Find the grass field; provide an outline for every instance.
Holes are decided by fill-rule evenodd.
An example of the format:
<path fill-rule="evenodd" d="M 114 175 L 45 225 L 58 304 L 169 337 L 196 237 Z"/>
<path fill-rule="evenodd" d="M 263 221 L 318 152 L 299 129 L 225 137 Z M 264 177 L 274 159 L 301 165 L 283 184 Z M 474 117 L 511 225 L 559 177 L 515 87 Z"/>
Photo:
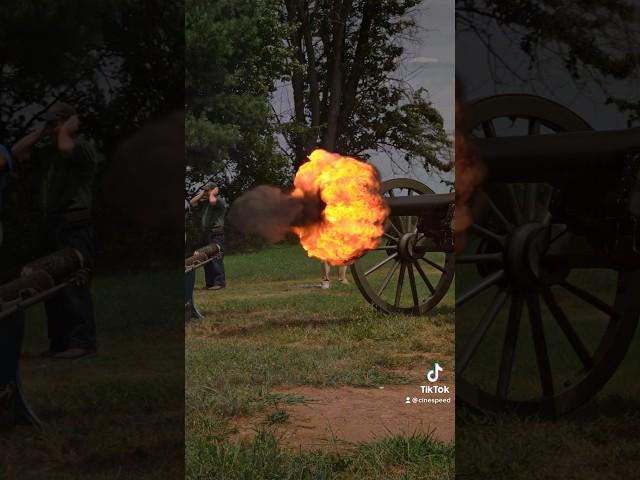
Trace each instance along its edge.
<path fill-rule="evenodd" d="M 0 433 L 0 479 L 40 480 L 45 479 L 153 479 L 182 478 L 184 470 L 183 450 L 184 378 L 182 295 L 182 271 L 173 273 L 159 272 L 142 274 L 136 273 L 96 278 L 94 285 L 98 330 L 99 352 L 98 356 L 71 361 L 28 358 L 22 359 L 22 375 L 27 397 L 44 424 L 42 429 L 21 426 L 8 433 Z M 35 307 L 27 312 L 24 352 L 30 353 L 42 351 L 48 348 L 42 307 Z"/>
<path fill-rule="evenodd" d="M 640 363 L 640 346 L 635 339 L 621 366 L 598 395 L 583 407 L 557 420 L 537 418 L 524 419 L 511 415 L 485 416 L 460 408 L 456 418 L 457 474 L 461 479 L 579 479 L 590 478 L 607 479 L 638 478 L 640 459 L 637 454 L 640 449 L 640 385 L 637 381 L 637 370 Z M 488 331 L 485 342 L 480 346 L 465 375 L 490 392 L 495 392 L 509 307 L 507 303 Z M 527 313 L 520 325 L 510 393 L 520 400 L 542 395 Z M 579 373 L 581 366 L 574 352 L 543 303 L 541 310 L 556 392 L 567 386 L 566 382 Z M 565 292 L 554 290 L 559 302 L 589 351 L 593 352 L 608 320 L 608 316 L 596 311 L 583 301 Z M 570 275 L 569 281 L 595 294 L 612 305 L 616 290 L 615 278 L 610 271 L 592 270 Z M 456 311 L 457 346 L 464 344 L 495 292 L 488 293 Z M 476 277 L 466 266 L 457 270 L 457 285 L 461 293 Z"/>
<path fill-rule="evenodd" d="M 450 294 L 429 317 L 399 317 L 378 315 L 362 298 L 354 285 L 341 285 L 334 281 L 330 290 L 319 290 L 319 265 L 296 246 L 278 246 L 261 252 L 226 256 L 228 287 L 222 291 L 197 291 L 196 302 L 205 316 L 204 320 L 191 323 L 187 329 L 186 352 L 186 469 L 188 478 L 251 479 L 446 479 L 454 476 L 454 448 L 452 442 L 437 441 L 429 432 L 410 431 L 379 436 L 358 442 L 349 442 L 337 437 L 331 438 L 320 448 L 286 440 L 294 426 L 293 410 L 302 405 L 312 418 L 316 407 L 307 392 L 339 392 L 355 388 L 364 395 L 395 386 L 421 383 L 413 374 L 436 360 L 452 366 L 454 333 Z M 375 408 L 379 416 L 395 408 L 388 402 Z"/>

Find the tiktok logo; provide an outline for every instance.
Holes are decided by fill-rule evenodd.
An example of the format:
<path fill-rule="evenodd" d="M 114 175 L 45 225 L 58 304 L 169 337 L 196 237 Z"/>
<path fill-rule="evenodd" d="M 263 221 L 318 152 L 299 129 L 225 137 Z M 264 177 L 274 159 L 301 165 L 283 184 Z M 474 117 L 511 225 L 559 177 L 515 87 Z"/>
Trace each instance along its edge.
<path fill-rule="evenodd" d="M 426 373 L 426 379 L 431 383 L 435 383 L 439 381 L 441 377 L 441 372 L 443 372 L 443 368 L 438 364 L 440 363 L 435 362 L 434 364 L 434 368 Z"/>

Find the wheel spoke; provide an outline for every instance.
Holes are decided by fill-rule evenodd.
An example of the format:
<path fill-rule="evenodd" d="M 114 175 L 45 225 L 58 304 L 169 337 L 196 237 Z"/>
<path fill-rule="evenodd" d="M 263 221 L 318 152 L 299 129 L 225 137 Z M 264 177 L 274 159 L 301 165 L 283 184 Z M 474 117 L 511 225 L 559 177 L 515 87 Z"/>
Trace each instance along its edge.
<path fill-rule="evenodd" d="M 514 227 L 512 223 L 506 218 L 502 212 L 496 205 L 491 198 L 487 193 L 483 191 L 483 195 L 488 205 L 502 225 L 507 232 L 511 232 Z"/>
<path fill-rule="evenodd" d="M 593 365 L 593 361 L 586 347 L 575 330 L 572 326 L 563 310 L 561 308 L 551 290 L 547 289 L 542 294 L 542 298 L 578 357 L 586 369 L 590 369 Z"/>
<path fill-rule="evenodd" d="M 537 185 L 534 183 L 528 183 L 525 188 L 526 201 L 525 203 L 527 207 L 527 219 L 534 222 L 536 214 L 537 192 Z"/>
<path fill-rule="evenodd" d="M 369 275 L 380 268 L 388 262 L 392 260 L 398 256 L 397 252 L 393 254 L 384 259 L 377 264 L 372 267 L 364 273 L 365 277 Z"/>
<path fill-rule="evenodd" d="M 407 217 L 402 217 L 406 219 L 406 227 L 407 225 L 406 231 L 409 233 L 413 232 L 413 217 L 409 216 L 405 216 Z"/>
<path fill-rule="evenodd" d="M 542 388 L 543 396 L 548 397 L 552 397 L 554 393 L 552 374 L 544 332 L 540 308 L 539 299 L 537 294 L 532 294 L 527 297 L 527 303 L 532 336 Z"/>
<path fill-rule="evenodd" d="M 534 118 L 530 118 L 529 120 L 528 129 L 528 135 L 531 136 L 535 135 L 539 135 L 540 133 L 541 124 L 540 121 Z"/>
<path fill-rule="evenodd" d="M 549 246 L 554 243 L 558 240 L 563 236 L 568 233 L 568 228 L 565 224 L 564 226 L 564 229 L 562 230 L 552 238 L 548 241 Z M 555 224 L 551 227 L 553 228 L 556 224 Z M 562 224 L 558 224 L 556 225 L 560 225 Z"/>
<path fill-rule="evenodd" d="M 514 191 L 512 185 L 507 185 L 508 199 L 512 209 L 513 217 L 515 220 L 516 225 L 522 225 L 525 221 Z"/>
<path fill-rule="evenodd" d="M 422 260 L 434 268 L 438 270 L 443 273 L 445 273 L 445 269 L 444 267 L 439 265 L 426 257 L 421 257 Z"/>
<path fill-rule="evenodd" d="M 373 249 L 374 250 L 382 251 L 393 250 L 397 250 L 397 245 L 387 245 L 383 246 L 380 246 Z"/>
<path fill-rule="evenodd" d="M 501 263 L 503 258 L 502 253 L 493 253 L 489 254 L 477 254 L 463 255 L 456 258 L 456 264 L 465 264 L 488 263 Z"/>
<path fill-rule="evenodd" d="M 392 218 L 388 218 L 388 220 L 387 220 L 389 224 L 393 229 L 397 233 L 398 237 L 402 237 L 403 233 L 395 224 L 391 219 Z"/>
<path fill-rule="evenodd" d="M 377 293 L 378 297 L 382 297 L 382 294 L 389 284 L 392 277 L 397 270 L 400 265 L 400 262 L 396 262 L 392 267 L 385 278 L 380 288 Z"/>
<path fill-rule="evenodd" d="M 397 242 L 399 239 L 399 237 L 395 237 L 391 235 L 386 232 L 382 234 L 388 239 L 397 243 Z"/>
<path fill-rule="evenodd" d="M 490 275 L 458 297 L 458 295 L 456 299 L 456 308 L 461 307 L 465 303 L 500 281 L 504 277 L 504 272 L 501 270 Z"/>
<path fill-rule="evenodd" d="M 617 319 L 618 315 L 614 308 L 603 301 L 596 297 L 592 294 L 566 281 L 559 284 L 567 290 L 591 305 L 595 308 L 606 314 L 611 316 L 613 319 Z"/>
<path fill-rule="evenodd" d="M 484 122 L 483 121 L 482 126 L 485 137 L 486 138 L 492 138 L 496 137 L 496 134 L 495 127 L 492 120 L 488 120 Z"/>
<path fill-rule="evenodd" d="M 416 310 L 416 313 L 419 313 L 419 299 L 417 290 L 416 286 L 416 282 L 413 269 L 412 264 L 408 264 L 408 273 L 410 285 L 414 306 Z"/>
<path fill-rule="evenodd" d="M 476 233 L 481 237 L 489 241 L 495 242 L 501 245 L 504 245 L 505 237 L 492 232 L 485 228 L 477 224 L 472 224 L 469 228 Z"/>
<path fill-rule="evenodd" d="M 405 262 L 401 264 L 398 282 L 396 290 L 395 297 L 394 305 L 397 309 L 399 307 L 402 293 L 404 279 L 404 275 L 406 268 Z"/>
<path fill-rule="evenodd" d="M 435 293 L 435 288 L 428 278 L 426 274 L 417 261 L 415 264 L 416 269 L 426 285 L 432 295 Z"/>
<path fill-rule="evenodd" d="M 480 344 L 482 340 L 508 298 L 508 292 L 504 289 L 500 289 L 496 294 L 491 304 L 478 324 L 472 333 L 470 338 L 456 359 L 456 373 L 460 374 L 465 370 Z"/>
<path fill-rule="evenodd" d="M 512 373 L 521 318 L 524 301 L 521 294 L 514 294 L 511 300 L 508 322 L 504 340 L 498 380 L 496 390 L 496 395 L 499 400 L 506 400 Z"/>

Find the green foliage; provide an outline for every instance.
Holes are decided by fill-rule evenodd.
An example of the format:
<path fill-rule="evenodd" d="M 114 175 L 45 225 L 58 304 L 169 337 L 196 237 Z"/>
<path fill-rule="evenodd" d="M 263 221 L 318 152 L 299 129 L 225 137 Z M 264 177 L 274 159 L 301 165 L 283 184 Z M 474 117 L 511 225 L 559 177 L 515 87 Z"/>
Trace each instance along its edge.
<path fill-rule="evenodd" d="M 225 195 L 231 198 L 256 183 L 278 183 L 286 176 L 284 159 L 276 155 L 269 99 L 275 80 L 280 74 L 284 52 L 280 38 L 283 30 L 272 0 L 222 0 L 214 2 L 202 0 L 189 0 L 187 4 L 185 24 L 187 68 L 185 78 L 187 113 L 185 129 L 188 163 L 194 167 L 192 177 L 197 180 L 213 173 L 225 187 Z"/>
<path fill-rule="evenodd" d="M 529 59 L 529 72 L 539 71 L 545 56 L 559 59 L 569 74 L 576 80 L 593 79 L 603 87 L 602 79 L 637 80 L 640 75 L 640 30 L 638 26 L 638 9 L 631 0 L 591 0 L 576 2 L 559 2 L 552 0 L 527 0 L 515 2 L 507 2 L 499 0 L 456 0 L 457 28 L 461 31 L 468 31 L 478 36 L 497 57 L 499 53 L 492 47 L 493 25 L 497 25 L 510 41 L 519 46 Z M 638 121 L 640 113 L 640 103 L 613 96 L 606 101 L 616 104 L 622 112 L 628 112 L 631 121 Z M 505 59 L 499 57 L 498 62 L 510 69 Z"/>
<path fill-rule="evenodd" d="M 402 155 L 407 162 L 421 162 L 428 170 L 432 168 L 447 170 L 452 166 L 448 157 L 451 142 L 443 128 L 442 117 L 430 101 L 425 89 L 413 91 L 403 79 L 399 67 L 404 55 L 403 43 L 415 36 L 417 26 L 413 16 L 423 0 L 396 0 L 383 2 L 367 0 L 329 2 L 306 0 L 302 2 L 285 1 L 285 16 L 295 29 L 287 40 L 293 51 L 289 64 L 295 109 L 291 112 L 282 112 L 282 132 L 286 138 L 296 165 L 302 162 L 309 150 L 318 145 L 333 150 L 366 158 L 374 151 L 384 151 L 392 158 Z"/>
<path fill-rule="evenodd" d="M 147 118 L 181 107 L 183 68 L 182 2 L 115 0 L 104 0 L 92 2 L 75 1 L 56 3 L 33 0 L 25 1 L 8 0 L 0 13 L 0 43 L 3 47 L 0 89 L 0 139 L 8 143 L 33 125 L 36 115 L 58 98 L 72 103 L 81 112 L 83 132 L 95 142 L 99 150 L 107 156 L 124 135 L 136 130 Z"/>
<path fill-rule="evenodd" d="M 150 119 L 183 108 L 184 46 L 184 2 L 161 0 L 110 0 L 50 2 L 43 0 L 6 0 L 0 10 L 0 58 L 0 143 L 10 145 L 37 124 L 36 117 L 56 100 L 63 100 L 74 105 L 80 114 L 82 134 L 93 142 L 100 157 L 105 159 L 104 170 L 108 169 L 111 155 L 118 145 Z M 3 214 L 7 235 L 2 249 L 0 263 L 12 264 L 33 256 L 38 238 L 39 219 L 38 172 L 26 163 L 5 193 Z M 114 247 L 114 256 L 133 249 L 129 248 L 133 233 L 122 237 L 122 225 L 115 225 L 114 213 L 107 204 L 100 189 L 96 189 L 95 214 L 100 220 L 98 241 Z M 156 245 L 167 244 L 154 238 L 150 243 Z M 102 253 L 102 244 L 97 249 Z"/>

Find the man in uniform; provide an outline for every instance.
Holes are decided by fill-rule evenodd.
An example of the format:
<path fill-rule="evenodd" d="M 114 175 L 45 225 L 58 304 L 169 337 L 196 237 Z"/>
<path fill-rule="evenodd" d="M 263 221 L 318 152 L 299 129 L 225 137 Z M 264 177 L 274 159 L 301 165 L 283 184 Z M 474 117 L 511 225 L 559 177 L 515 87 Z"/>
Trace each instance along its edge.
<path fill-rule="evenodd" d="M 57 102 L 40 117 L 46 122 L 44 126 L 30 133 L 18 141 L 12 148 L 13 156 L 20 161 L 31 160 L 39 164 L 42 176 L 41 187 L 41 203 L 43 214 L 41 256 L 64 248 L 73 248 L 80 252 L 89 271 L 93 270 L 93 236 L 91 226 L 91 216 L 93 183 L 97 168 L 97 159 L 92 146 L 78 134 L 80 123 L 78 115 L 74 108 L 67 103 Z M 94 309 L 89 277 L 85 283 L 67 286 L 62 292 L 45 301 L 50 347 L 43 355 L 63 359 L 72 359 L 95 353 L 97 348 Z"/>
<path fill-rule="evenodd" d="M 224 250 L 224 218 L 227 207 L 227 203 L 225 199 L 221 197 L 219 189 L 215 184 L 210 183 L 205 186 L 206 196 L 206 206 L 202 216 L 202 226 L 204 237 L 204 241 L 210 244 L 217 244 Z M 205 274 L 205 289 L 218 290 L 226 287 L 226 283 L 223 259 L 221 256 L 220 259 L 212 261 L 204 266 Z"/>

